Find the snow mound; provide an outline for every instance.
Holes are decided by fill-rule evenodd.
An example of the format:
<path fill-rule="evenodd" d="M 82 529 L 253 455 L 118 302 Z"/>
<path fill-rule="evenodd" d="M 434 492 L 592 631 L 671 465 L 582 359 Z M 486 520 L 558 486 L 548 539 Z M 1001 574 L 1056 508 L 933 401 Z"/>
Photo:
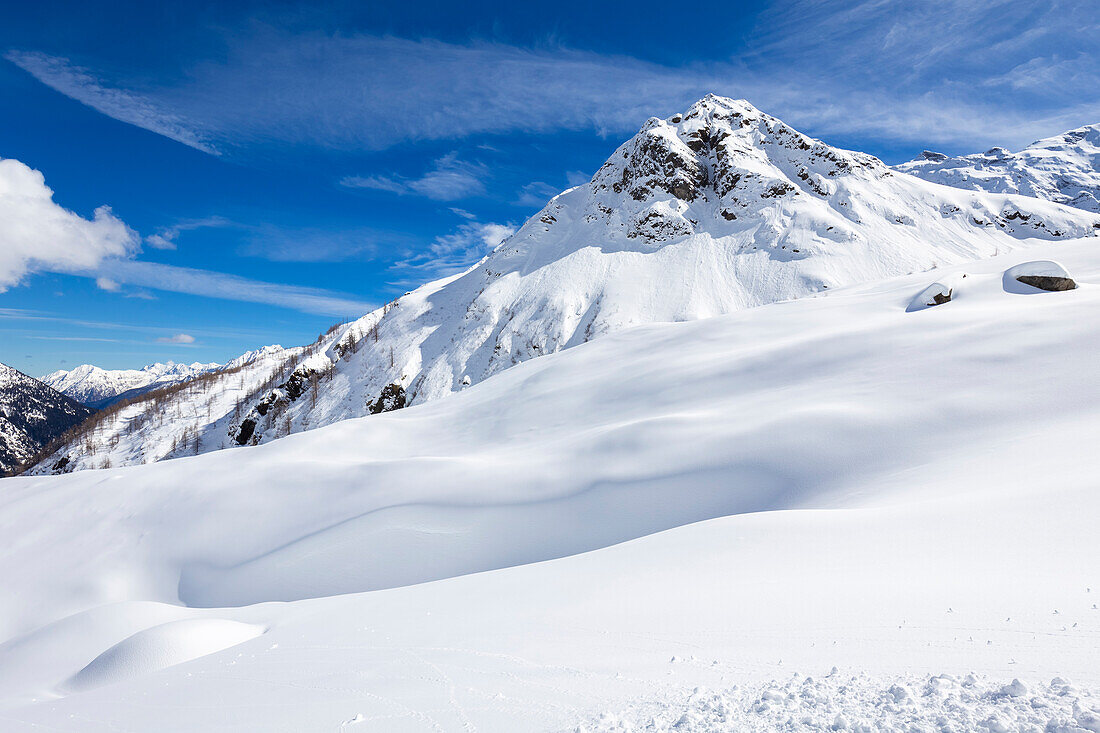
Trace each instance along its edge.
<path fill-rule="evenodd" d="M 835 673 L 821 679 L 796 675 L 784 681 L 775 680 L 712 692 L 698 687 L 686 699 L 675 702 L 640 704 L 637 709 L 618 714 L 605 713 L 597 720 L 577 727 L 577 731 L 719 731 L 798 730 L 813 731 L 901 731 L 922 730 L 999 732 L 1037 730 L 1081 733 L 1098 730 L 1100 700 L 1059 678 L 1030 690 L 1018 680 L 1003 685 L 973 674 L 958 678 L 948 674 L 899 678 L 889 681 L 862 676 L 842 676 Z"/>
<path fill-rule="evenodd" d="M 1076 289 L 1077 286 L 1063 266 L 1056 262 L 1047 260 L 1037 260 L 1021 263 L 1010 268 L 1004 273 L 1004 286 L 1006 291 L 1025 294 L 1040 291 L 1060 291 Z"/>
<path fill-rule="evenodd" d="M 264 627 L 223 619 L 189 619 L 167 623 L 137 632 L 103 652 L 73 677 L 68 686 L 73 691 L 83 691 L 145 675 L 235 646 L 265 633 Z"/>
<path fill-rule="evenodd" d="M 949 302 L 952 298 L 953 289 L 939 282 L 935 282 L 924 289 L 913 299 L 907 310 L 911 312 L 942 304 Z"/>

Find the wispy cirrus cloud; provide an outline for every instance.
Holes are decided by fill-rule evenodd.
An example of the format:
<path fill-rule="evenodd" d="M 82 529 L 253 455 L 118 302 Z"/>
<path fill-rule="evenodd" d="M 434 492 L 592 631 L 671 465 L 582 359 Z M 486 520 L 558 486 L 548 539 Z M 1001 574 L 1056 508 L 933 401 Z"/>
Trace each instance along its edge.
<path fill-rule="evenodd" d="M 324 289 L 259 281 L 230 274 L 158 263 L 129 260 L 103 262 L 99 269 L 106 276 L 120 283 L 157 290 L 237 301 L 267 304 L 320 315 L 337 316 L 355 315 L 369 312 L 375 306 L 353 296 L 336 293 Z"/>
<path fill-rule="evenodd" d="M 515 224 L 488 223 L 466 220 L 450 233 L 436 237 L 428 246 L 406 259 L 395 264 L 391 269 L 402 276 L 394 284 L 406 285 L 421 284 L 424 280 L 445 277 L 462 272 L 488 254 L 516 231 Z"/>
<path fill-rule="evenodd" d="M 513 202 L 515 205 L 527 207 L 541 207 L 546 204 L 548 200 L 560 193 L 561 189 L 543 181 L 534 181 L 521 188 L 518 198 Z"/>
<path fill-rule="evenodd" d="M 484 180 L 488 173 L 488 168 L 483 164 L 458 160 L 457 153 L 451 153 L 435 161 L 433 168 L 420 177 L 411 179 L 387 176 L 347 176 L 340 181 L 341 185 L 350 188 L 365 188 L 386 191 L 399 194 L 415 194 L 442 201 L 452 201 L 485 193 Z"/>
<path fill-rule="evenodd" d="M 218 154 L 217 149 L 203 138 L 199 124 L 190 122 L 155 99 L 156 95 L 108 86 L 89 70 L 72 63 L 67 59 L 36 52 L 12 49 L 5 53 L 4 57 L 55 90 L 110 117 L 132 124 L 210 154 Z"/>
<path fill-rule="evenodd" d="M 224 54 L 190 60 L 186 72 L 156 86 L 139 79 L 115 78 L 61 58 L 34 52 L 10 51 L 6 57 L 52 87 L 111 116 L 209 152 L 233 152 L 270 144 L 312 145 L 334 150 L 378 150 L 408 141 L 443 140 L 517 132 L 537 134 L 561 130 L 594 130 L 607 135 L 633 131 L 650 115 L 676 112 L 707 92 L 743 97 L 815 135 L 860 135 L 884 140 L 983 145 L 993 141 L 1015 145 L 1100 117 L 1100 60 L 1093 51 L 1100 24 L 1093 0 L 1055 0 L 1044 4 L 1005 0 L 945 0 L 939 3 L 904 3 L 885 0 L 787 0 L 765 11 L 745 47 L 731 48 L 728 58 L 671 66 L 630 57 L 552 45 L 534 48 L 484 41 L 457 43 L 358 33 L 299 32 L 259 23 L 226 31 Z M 415 192 L 412 181 L 377 174 L 360 176 L 359 185 L 398 192 Z M 437 179 L 439 195 L 454 195 Z"/>
<path fill-rule="evenodd" d="M 240 227 L 240 225 L 224 217 L 218 216 L 211 216 L 198 219 L 189 219 L 183 220 L 169 227 L 162 228 L 155 233 L 144 238 L 144 243 L 156 249 L 167 250 L 176 250 L 177 240 L 182 232 L 206 228 Z"/>

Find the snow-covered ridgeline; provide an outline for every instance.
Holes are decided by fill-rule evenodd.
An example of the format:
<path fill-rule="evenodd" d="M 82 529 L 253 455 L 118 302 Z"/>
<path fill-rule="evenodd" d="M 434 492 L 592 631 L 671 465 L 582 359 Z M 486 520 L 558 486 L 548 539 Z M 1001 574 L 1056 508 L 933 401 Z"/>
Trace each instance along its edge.
<path fill-rule="evenodd" d="M 983 153 L 954 157 L 928 150 L 912 161 L 896 166 L 898 170 L 935 182 L 966 189 L 1019 194 L 1053 201 L 1100 214 L 1100 123 L 1070 130 L 1062 134 L 1037 141 L 1017 152 L 995 147 Z"/>
<path fill-rule="evenodd" d="M 463 274 L 425 285 L 353 323 L 338 328 L 316 344 L 308 362 L 285 369 L 273 388 L 210 412 L 187 401 L 171 409 L 192 417 L 200 451 L 254 443 L 404 404 L 422 403 L 466 388 L 516 364 L 640 324 L 700 319 L 772 302 L 818 294 L 837 287 L 1003 253 L 1025 245 L 1100 234 L 1100 216 L 1034 198 L 956 189 L 898 173 L 870 155 L 837 149 L 801 134 L 743 101 L 711 96 L 669 119 L 650 119 L 636 136 L 620 146 L 589 182 L 560 194 L 484 260 Z M 164 419 L 122 436 L 108 427 L 95 435 L 96 456 L 71 445 L 53 457 L 53 465 L 66 456 L 68 469 L 100 465 L 106 454 L 115 466 L 179 454 L 170 450 L 150 454 L 139 446 L 170 444 L 182 427 Z M 211 391 L 243 394 L 219 386 L 216 378 Z"/>
<path fill-rule="evenodd" d="M 91 414 L 91 410 L 39 381 L 4 364 L 0 364 L 0 477 L 25 467 L 49 442 L 80 423 Z"/>
<path fill-rule="evenodd" d="M 123 399 L 131 399 L 147 391 L 183 382 L 203 374 L 220 369 L 222 365 L 211 363 L 178 364 L 170 361 L 166 363 L 155 363 L 138 370 L 106 370 L 90 364 L 83 364 L 71 370 L 59 370 L 41 378 L 43 382 L 74 399 L 94 409 L 100 409 Z"/>

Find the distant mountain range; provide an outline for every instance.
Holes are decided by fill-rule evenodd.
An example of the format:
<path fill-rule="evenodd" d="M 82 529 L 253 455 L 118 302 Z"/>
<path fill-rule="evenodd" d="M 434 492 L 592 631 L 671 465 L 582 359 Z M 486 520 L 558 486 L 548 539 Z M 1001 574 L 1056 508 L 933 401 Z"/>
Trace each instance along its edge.
<path fill-rule="evenodd" d="M 50 442 L 91 415 L 93 411 L 35 379 L 4 364 L 0 364 L 0 476 L 8 475 L 32 458 Z"/>
<path fill-rule="evenodd" d="M 1100 213 L 1100 124 L 1077 128 L 1053 137 L 1040 140 L 1015 153 L 997 146 L 983 153 L 957 157 L 926 151 L 913 161 L 900 165 L 895 169 L 935 182 L 967 189 L 1020 194 L 1057 202 L 1095 213 Z"/>
<path fill-rule="evenodd" d="M 178 364 L 170 361 L 166 363 L 156 363 L 137 370 L 106 370 L 90 364 L 83 364 L 71 370 L 60 370 L 44 376 L 41 381 L 77 401 L 94 409 L 100 409 L 120 400 L 132 398 L 156 388 L 185 381 L 204 373 L 217 369 L 222 366 L 216 363 L 204 364 L 200 363 Z"/>
<path fill-rule="evenodd" d="M 1097 160 L 1085 156 L 1088 132 L 1074 145 L 1046 146 L 1047 156 L 1033 150 L 1035 184 L 1001 191 L 997 177 L 972 177 L 959 186 L 942 185 L 932 168 L 913 164 L 892 168 L 870 155 L 836 148 L 809 137 L 743 101 L 709 95 L 680 114 L 652 119 L 611 155 L 589 182 L 559 194 L 486 258 L 462 274 L 430 283 L 351 323 L 339 324 L 308 346 L 251 353 L 217 369 L 209 365 L 190 377 L 113 404 L 89 424 L 89 429 L 38 466 L 36 472 L 138 463 L 256 443 L 339 421 L 436 399 L 480 382 L 520 362 L 642 324 L 699 319 L 782 300 L 812 296 L 836 287 L 988 257 L 1043 241 L 1058 241 L 1100 235 L 1100 214 L 1090 209 L 1088 196 L 1072 195 L 1077 208 L 1065 205 L 1073 186 L 1038 187 L 1064 154 L 1064 174 L 1050 179 L 1067 182 Z"/>

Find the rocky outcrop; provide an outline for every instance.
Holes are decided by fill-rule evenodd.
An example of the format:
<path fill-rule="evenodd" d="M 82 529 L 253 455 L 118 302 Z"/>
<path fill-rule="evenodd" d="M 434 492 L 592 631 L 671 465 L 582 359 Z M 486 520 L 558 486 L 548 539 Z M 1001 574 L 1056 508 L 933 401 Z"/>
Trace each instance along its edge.
<path fill-rule="evenodd" d="M 392 382 L 384 388 L 376 401 L 370 405 L 369 411 L 372 415 L 401 409 L 406 406 L 406 390 L 401 386 Z"/>

